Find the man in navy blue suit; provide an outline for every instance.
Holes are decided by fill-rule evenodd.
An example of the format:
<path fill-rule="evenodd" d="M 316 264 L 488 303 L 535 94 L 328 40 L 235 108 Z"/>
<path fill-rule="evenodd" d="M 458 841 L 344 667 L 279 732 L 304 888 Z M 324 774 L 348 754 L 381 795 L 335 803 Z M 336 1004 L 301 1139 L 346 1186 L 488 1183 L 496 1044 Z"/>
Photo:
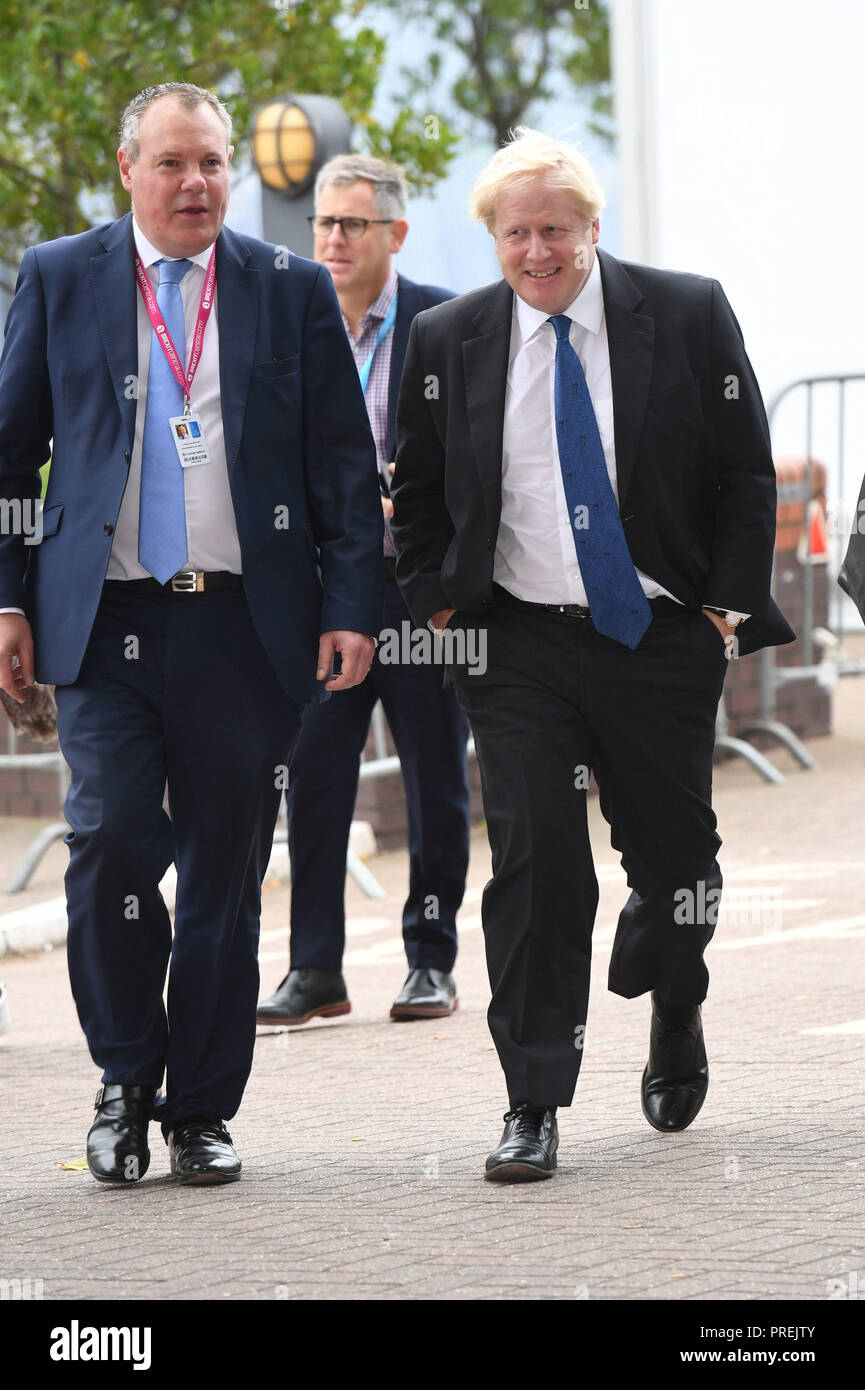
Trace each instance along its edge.
<path fill-rule="evenodd" d="M 468 722 L 451 690 L 443 688 L 441 665 L 413 664 L 407 659 L 410 642 L 396 639 L 412 631 L 411 619 L 395 580 L 395 551 L 387 522 L 393 510 L 389 495 L 395 440 L 396 403 L 411 323 L 417 313 L 454 296 L 448 290 L 414 283 L 396 272 L 392 261 L 408 233 L 406 180 L 399 166 L 364 155 L 339 155 L 322 167 L 315 186 L 314 255 L 331 273 L 361 379 L 377 451 L 384 516 L 384 630 L 368 682 L 306 712 L 292 763 L 288 799 L 292 891 L 290 969 L 272 997 L 261 1002 L 257 1016 L 261 1024 L 298 1025 L 315 1016 L 333 1017 L 351 1011 L 342 968 L 345 939 L 344 880 L 350 828 L 358 786 L 359 762 L 376 700 L 381 699 L 399 755 L 408 811 L 410 863 L 408 896 L 403 911 L 403 937 L 410 971 L 390 1010 L 394 1021 L 446 1017 L 457 1007 L 457 992 L 452 972 L 457 950 L 456 915 L 464 894 L 469 848 L 469 806 L 466 764 Z"/>
<path fill-rule="evenodd" d="M 241 1166 L 225 1124 L 239 1108 L 254 1050 L 260 896 L 277 810 L 304 704 L 363 682 L 371 663 L 381 615 L 381 509 L 372 436 L 330 276 L 315 264 L 222 227 L 229 194 L 231 117 L 214 95 L 189 84 L 170 83 L 141 92 L 124 114 L 118 160 L 133 214 L 87 233 L 32 248 L 24 256 L 0 365 L 0 490 L 25 503 L 39 495 L 39 469 L 53 448 L 41 546 L 25 549 L 21 535 L 0 538 L 0 685 L 21 701 L 35 677 L 56 686 L 60 743 L 69 765 L 68 957 L 73 993 L 92 1056 L 103 1072 L 87 1147 L 90 1170 L 101 1182 L 135 1183 L 149 1167 L 148 1122 L 160 1120 L 174 1172 L 183 1183 L 219 1183 L 239 1178 Z M 178 869 L 174 933 L 158 886 L 172 860 Z M 161 998 L 170 958 L 167 1015 Z"/>

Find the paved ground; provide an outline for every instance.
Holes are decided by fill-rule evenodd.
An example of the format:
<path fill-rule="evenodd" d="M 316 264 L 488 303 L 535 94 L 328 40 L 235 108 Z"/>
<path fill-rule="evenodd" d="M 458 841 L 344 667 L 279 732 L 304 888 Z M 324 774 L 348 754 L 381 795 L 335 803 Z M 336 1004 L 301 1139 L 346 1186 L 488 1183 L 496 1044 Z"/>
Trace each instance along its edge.
<path fill-rule="evenodd" d="M 865 857 L 862 850 L 865 797 L 865 681 L 842 686 L 835 737 L 812 744 L 820 770 L 802 773 L 783 752 L 774 758 L 788 779 L 782 788 L 767 787 L 742 763 L 719 768 L 716 795 L 730 908 L 710 951 L 712 989 L 705 1016 L 712 1077 L 709 1098 L 694 1128 L 680 1136 L 659 1136 L 641 1117 L 638 1088 L 647 1046 L 648 1001 L 626 1002 L 606 993 L 605 973 L 615 916 L 627 890 L 595 804 L 591 817 L 602 887 L 586 1057 L 575 1106 L 561 1115 L 560 1169 L 554 1181 L 515 1189 L 482 1182 L 483 1158 L 499 1137 L 505 1100 L 485 1021 L 487 994 L 478 904 L 490 861 L 482 833 L 473 840 L 470 889 L 461 919 L 460 1012 L 444 1022 L 394 1025 L 386 1014 L 405 973 L 398 924 L 406 867 L 402 853 L 370 861 L 388 896 L 373 902 L 349 884 L 350 941 L 346 967 L 354 1011 L 346 1020 L 260 1036 L 247 1101 L 231 1128 L 245 1164 L 243 1182 L 216 1190 L 173 1187 L 160 1140 L 147 1179 L 133 1190 L 102 1189 L 85 1173 L 58 1166 L 81 1156 L 97 1077 L 85 1049 L 68 991 L 63 949 L 1 959 L 14 1026 L 0 1041 L 2 1165 L 0 1172 L 0 1280 L 41 1280 L 45 1299 L 468 1299 L 822 1300 L 865 1297 L 865 1115 Z M 287 889 L 275 881 L 266 889 L 262 965 L 264 993 L 282 978 L 286 956 Z M 65 849 L 55 847 L 26 896 L 0 904 L 0 912 L 61 894 Z M 32 830 L 32 823 L 2 827 L 4 872 Z"/>

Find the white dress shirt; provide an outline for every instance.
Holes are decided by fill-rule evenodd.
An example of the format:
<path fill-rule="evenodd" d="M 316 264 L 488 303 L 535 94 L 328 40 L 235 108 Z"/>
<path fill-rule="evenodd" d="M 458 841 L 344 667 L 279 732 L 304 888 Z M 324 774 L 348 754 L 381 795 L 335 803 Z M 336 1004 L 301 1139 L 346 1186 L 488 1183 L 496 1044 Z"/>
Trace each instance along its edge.
<path fill-rule="evenodd" d="M 211 312 L 205 331 L 202 351 L 190 394 L 191 409 L 199 415 L 211 462 L 183 470 L 188 551 L 186 568 L 242 573 L 240 546 L 229 484 L 222 423 L 219 369 L 218 280 Z M 136 284 L 138 355 L 138 395 L 134 440 L 128 478 L 114 534 L 106 578 L 123 580 L 149 577 L 138 558 L 138 530 L 142 451 L 147 386 L 153 331 L 142 296 Z M 186 366 L 212 247 L 189 259 L 191 264 L 180 285 L 187 341 L 182 363 Z M 133 227 L 137 254 L 156 291 L 158 287 L 160 252 L 147 240 L 133 219 Z"/>
<path fill-rule="evenodd" d="M 501 520 L 495 554 L 494 581 L 520 598 L 533 602 L 587 605 L 564 489 L 554 421 L 556 335 L 548 315 L 514 295 L 503 435 Z M 579 294 L 564 312 L 572 321 L 568 340 L 580 359 L 592 401 L 613 492 L 618 502 L 611 375 L 600 266 L 597 257 Z M 646 597 L 672 596 L 656 581 L 636 570 Z"/>

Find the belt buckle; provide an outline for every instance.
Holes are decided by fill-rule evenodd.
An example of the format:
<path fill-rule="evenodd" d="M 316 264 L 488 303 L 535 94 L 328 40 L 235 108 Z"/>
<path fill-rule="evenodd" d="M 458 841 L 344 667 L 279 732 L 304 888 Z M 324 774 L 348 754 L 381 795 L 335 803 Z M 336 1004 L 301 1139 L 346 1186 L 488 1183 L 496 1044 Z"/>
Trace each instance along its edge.
<path fill-rule="evenodd" d="M 204 572 L 189 569 L 179 571 L 170 581 L 172 591 L 178 593 L 204 592 Z"/>

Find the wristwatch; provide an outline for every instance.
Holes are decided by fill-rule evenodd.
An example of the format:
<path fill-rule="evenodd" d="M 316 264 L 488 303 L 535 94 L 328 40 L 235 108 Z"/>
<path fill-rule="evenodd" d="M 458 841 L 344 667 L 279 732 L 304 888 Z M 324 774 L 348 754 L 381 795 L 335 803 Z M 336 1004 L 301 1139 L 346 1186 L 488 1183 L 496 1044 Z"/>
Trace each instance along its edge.
<path fill-rule="evenodd" d="M 709 608 L 714 612 L 718 613 L 730 627 L 736 628 L 742 622 L 746 620 L 749 615 L 733 610 L 726 610 L 718 606 L 708 604 L 703 606 Z"/>

